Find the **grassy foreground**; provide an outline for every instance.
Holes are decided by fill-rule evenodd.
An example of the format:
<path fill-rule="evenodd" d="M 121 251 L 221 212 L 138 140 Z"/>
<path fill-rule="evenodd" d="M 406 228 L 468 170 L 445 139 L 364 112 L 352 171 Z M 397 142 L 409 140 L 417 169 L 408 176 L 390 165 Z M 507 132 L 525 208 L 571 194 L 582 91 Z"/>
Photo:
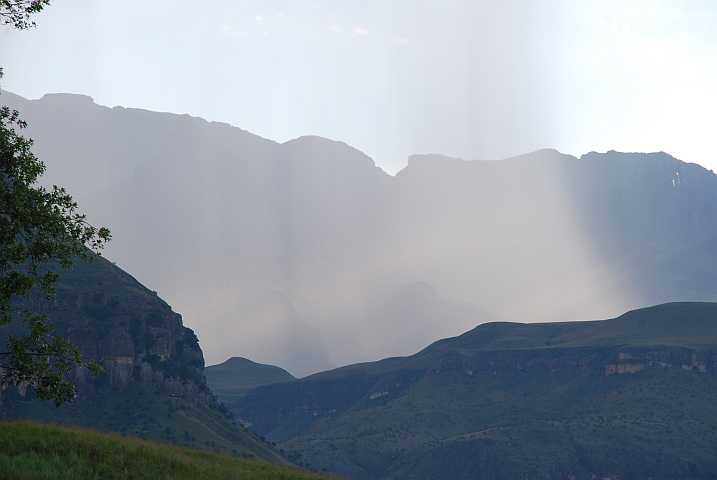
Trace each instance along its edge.
<path fill-rule="evenodd" d="M 139 439 L 51 425 L 42 425 L 28 421 L 8 422 L 0 421 L 0 478 L 21 480 L 28 479 L 134 479 L 248 479 L 297 480 L 322 478 L 317 476 L 273 465 L 196 450 L 159 444 Z"/>
<path fill-rule="evenodd" d="M 249 434 L 239 425 L 233 425 L 228 418 L 200 403 L 195 407 L 180 399 L 159 394 L 138 382 L 134 382 L 126 390 L 119 392 L 109 389 L 88 400 L 77 399 L 57 409 L 52 403 L 30 398 L 30 394 L 22 398 L 9 387 L 3 393 L 3 404 L 0 408 L 0 419 L 5 421 L 31 419 L 43 424 L 56 424 L 136 437 L 161 443 L 230 454 L 250 459 L 255 459 L 278 465 L 289 466 L 293 465 L 263 441 Z"/>

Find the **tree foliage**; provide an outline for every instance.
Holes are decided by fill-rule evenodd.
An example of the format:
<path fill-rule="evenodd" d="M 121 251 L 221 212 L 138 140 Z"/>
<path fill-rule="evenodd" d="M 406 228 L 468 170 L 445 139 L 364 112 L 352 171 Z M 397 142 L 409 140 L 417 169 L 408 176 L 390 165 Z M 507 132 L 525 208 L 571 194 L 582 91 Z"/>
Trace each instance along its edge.
<path fill-rule="evenodd" d="M 36 184 L 46 167 L 31 153 L 32 141 L 21 136 L 16 131 L 27 126 L 19 117 L 19 112 L 0 106 L 0 326 L 22 321 L 24 325 L 25 335 L 12 335 L 7 339 L 5 351 L 0 351 L 0 383 L 14 385 L 31 385 L 41 400 L 52 400 L 59 406 L 75 397 L 75 384 L 64 377 L 76 366 L 84 366 L 96 374 L 102 369 L 98 364 L 82 362 L 82 353 L 69 341 L 58 335 L 52 335 L 53 327 L 47 323 L 47 317 L 17 305 L 19 299 L 29 300 L 33 291 L 52 301 L 55 293 L 54 286 L 60 276 L 46 266 L 51 263 L 69 269 L 74 259 L 79 258 L 90 261 L 110 238 L 110 231 L 104 228 L 97 229 L 86 222 L 85 216 L 77 213 L 77 205 L 65 190 L 56 186 L 50 191 Z M 51 0 L 0 0 L 0 25 L 8 25 L 21 31 L 36 26 L 29 16 L 42 11 Z"/>
<path fill-rule="evenodd" d="M 49 5 L 50 0 L 0 0 L 0 24 L 5 25 L 10 25 L 15 28 L 20 29 L 27 29 L 36 26 L 35 22 L 30 20 L 30 16 L 43 10 L 45 6 Z"/>
<path fill-rule="evenodd" d="M 45 171 L 45 166 L 31 151 L 32 141 L 17 133 L 26 126 L 17 112 L 6 107 L 0 107 L 0 326 L 21 320 L 26 328 L 23 336 L 9 336 L 5 351 L 0 351 L 1 383 L 15 385 L 32 385 L 37 396 L 44 400 L 52 400 L 59 405 L 72 399 L 75 395 L 74 383 L 63 378 L 75 365 L 87 367 L 97 373 L 100 369 L 97 364 L 83 363 L 81 353 L 72 343 L 58 335 L 52 335 L 53 327 L 47 323 L 47 315 L 39 315 L 20 305 L 19 300 L 30 300 L 32 292 L 41 294 L 52 302 L 55 294 L 54 284 L 59 280 L 59 274 L 49 268 L 50 264 L 69 269 L 75 259 L 91 260 L 111 237 L 109 230 L 88 224 L 84 215 L 77 213 L 77 205 L 65 190 L 56 186 L 49 190 L 37 184 L 38 179 Z"/>

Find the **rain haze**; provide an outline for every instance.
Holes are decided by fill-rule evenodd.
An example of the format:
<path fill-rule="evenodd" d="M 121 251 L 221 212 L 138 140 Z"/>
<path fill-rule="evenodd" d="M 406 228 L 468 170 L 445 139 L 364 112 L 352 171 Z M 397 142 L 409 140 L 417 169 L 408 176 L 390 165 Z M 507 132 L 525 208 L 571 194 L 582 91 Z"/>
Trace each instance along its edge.
<path fill-rule="evenodd" d="M 631 216 L 604 197 L 600 213 L 585 172 L 620 163 L 618 154 L 580 156 L 589 152 L 661 152 L 711 170 L 717 167 L 714 143 L 717 103 L 717 7 L 711 2 L 213 2 L 199 6 L 190 2 L 58 1 L 34 18 L 40 28 L 24 32 L 0 27 L 0 63 L 4 70 L 2 102 L 17 107 L 28 121 L 38 156 L 48 164 L 47 181 L 67 187 L 94 223 L 109 226 L 115 238 L 104 254 L 170 303 L 199 337 L 208 365 L 236 355 L 281 366 L 298 376 L 354 362 L 411 354 L 439 338 L 460 334 L 481 322 L 502 319 L 527 322 L 605 318 L 660 301 L 717 299 L 712 290 L 656 268 L 647 258 L 662 258 L 663 244 L 640 250 L 656 231 L 649 224 L 627 233 L 618 227 Z M 676 185 L 694 173 L 667 155 L 658 156 Z M 640 179 L 636 170 L 623 172 L 625 179 Z M 72 93 L 93 97 L 52 96 L 47 93 Z M 62 126 L 61 113 L 75 119 Z"/>

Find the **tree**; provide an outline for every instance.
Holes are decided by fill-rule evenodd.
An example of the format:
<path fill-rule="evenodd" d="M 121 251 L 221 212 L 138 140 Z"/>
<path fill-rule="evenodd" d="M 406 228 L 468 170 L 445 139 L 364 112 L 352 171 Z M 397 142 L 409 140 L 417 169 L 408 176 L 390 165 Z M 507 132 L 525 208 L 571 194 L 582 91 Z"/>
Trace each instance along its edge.
<path fill-rule="evenodd" d="M 37 13 L 43 10 L 45 6 L 49 5 L 50 0 L 0 0 L 0 24 L 5 25 L 10 25 L 15 28 L 20 29 L 26 29 L 36 26 L 35 22 L 30 21 L 30 15 Z"/>
<path fill-rule="evenodd" d="M 76 395 L 74 382 L 65 380 L 65 376 L 76 366 L 89 368 L 96 375 L 102 368 L 93 362 L 83 363 L 82 354 L 71 342 L 58 335 L 52 335 L 53 327 L 48 323 L 46 315 L 39 315 L 17 305 L 18 300 L 30 300 L 32 292 L 44 295 L 46 299 L 53 300 L 59 275 L 50 266 L 70 268 L 75 259 L 91 261 L 111 237 L 108 229 L 94 227 L 87 223 L 85 216 L 77 213 L 77 205 L 65 190 L 56 186 L 49 191 L 36 183 L 45 170 L 44 164 L 35 157 L 31 150 L 33 142 L 19 135 L 17 131 L 26 128 L 26 123 L 19 118 L 19 112 L 0 106 L 0 327 L 16 322 L 24 324 L 24 335 L 9 335 L 4 351 L 0 349 L 0 383 L 14 385 L 32 385 L 40 400 L 51 400 L 58 406 L 71 400 Z M 29 16 L 43 10 L 51 0 L 0 0 L 0 24 L 23 30 L 36 26 Z"/>
<path fill-rule="evenodd" d="M 26 123 L 19 118 L 19 112 L 0 106 L 0 328 L 16 321 L 24 323 L 25 333 L 19 336 L 11 335 L 0 353 L 0 383 L 14 385 L 32 385 L 37 396 L 43 400 L 51 400 L 58 406 L 71 400 L 76 395 L 74 382 L 64 378 L 75 366 L 87 367 L 96 375 L 102 368 L 93 362 L 83 363 L 81 352 L 69 341 L 58 335 L 52 335 L 53 327 L 48 323 L 46 315 L 38 315 L 26 308 L 18 308 L 18 299 L 30 299 L 32 293 L 42 294 L 49 300 L 53 300 L 59 275 L 50 266 L 70 268 L 74 259 L 91 260 L 111 237 L 108 229 L 94 227 L 87 223 L 85 215 L 77 213 L 77 205 L 65 189 L 54 186 L 50 191 L 36 183 L 45 170 L 44 164 L 35 157 L 31 150 L 33 142 L 18 134 L 18 130 L 26 128 Z M 1 0 L 3 9 L 8 5 L 29 4 L 34 2 L 11 3 Z"/>

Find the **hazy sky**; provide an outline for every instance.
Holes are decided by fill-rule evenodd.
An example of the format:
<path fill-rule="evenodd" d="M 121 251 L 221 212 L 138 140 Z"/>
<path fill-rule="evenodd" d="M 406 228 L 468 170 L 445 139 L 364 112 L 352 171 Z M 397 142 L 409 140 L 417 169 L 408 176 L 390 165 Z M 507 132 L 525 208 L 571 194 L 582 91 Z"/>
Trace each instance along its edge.
<path fill-rule="evenodd" d="M 99 103 L 189 114 L 228 123 L 281 142 L 307 133 L 345 141 L 369 155 L 391 174 L 404 166 L 409 154 L 434 152 L 466 158 L 501 158 L 549 146 L 574 155 L 593 150 L 661 151 L 716 169 L 717 158 L 711 141 L 717 128 L 717 2 L 617 1 L 512 2 L 508 1 L 301 1 L 58 0 L 35 18 L 39 28 L 24 33 L 0 27 L 0 64 L 6 70 L 2 88 L 33 99 L 51 91 L 89 94 Z"/>

